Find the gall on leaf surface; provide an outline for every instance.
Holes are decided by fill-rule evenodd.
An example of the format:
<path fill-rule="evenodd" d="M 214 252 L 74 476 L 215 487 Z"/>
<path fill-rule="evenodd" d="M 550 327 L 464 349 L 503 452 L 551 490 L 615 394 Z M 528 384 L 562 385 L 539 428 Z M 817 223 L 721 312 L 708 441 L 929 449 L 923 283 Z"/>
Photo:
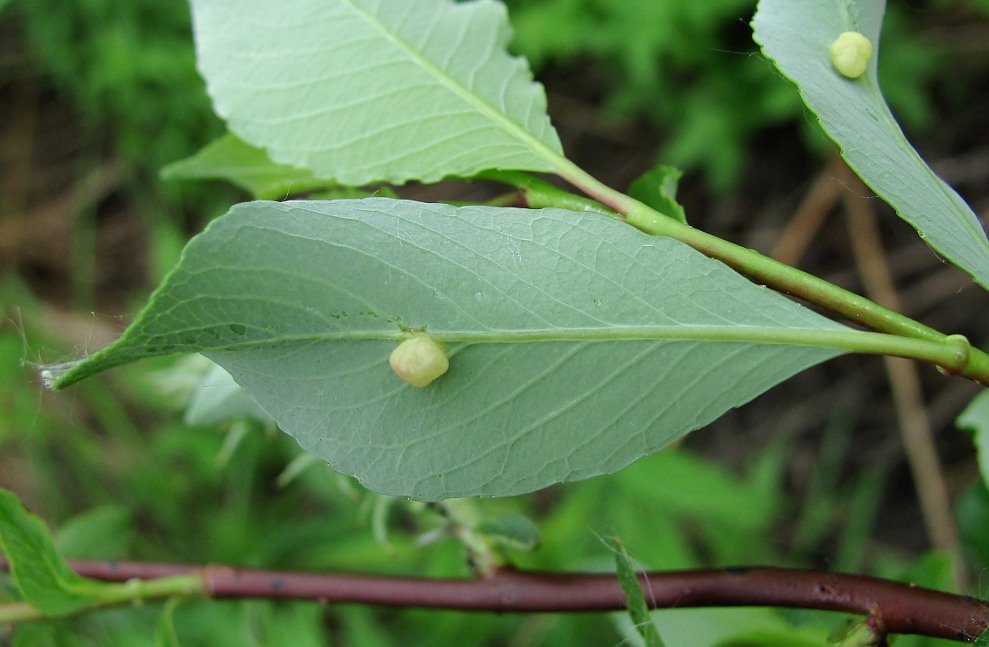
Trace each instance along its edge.
<path fill-rule="evenodd" d="M 874 48 L 871 41 L 865 36 L 858 32 L 849 31 L 841 33 L 830 47 L 830 54 L 833 65 L 837 71 L 847 78 L 856 79 L 862 76 L 866 71 L 874 53 Z"/>
<path fill-rule="evenodd" d="M 901 218 L 912 225 L 929 246 L 969 274 L 984 287 L 989 287 L 989 240 L 978 217 L 955 190 L 938 177 L 910 144 L 885 102 L 878 83 L 877 63 L 881 49 L 879 38 L 886 0 L 760 0 L 753 24 L 755 40 L 783 74 L 796 84 L 805 103 L 817 116 L 826 133 L 840 148 L 844 159 L 866 184 L 893 207 Z M 874 46 L 875 52 L 861 77 L 850 80 L 835 70 L 830 53 L 831 46 L 843 32 L 858 32 Z"/>
<path fill-rule="evenodd" d="M 428 500 L 474 495 L 500 496 L 524 493 L 556 483 L 610 473 L 704 425 L 806 367 L 840 354 L 837 350 L 775 341 L 796 330 L 860 335 L 736 274 L 733 270 L 670 238 L 649 236 L 603 216 L 554 209 L 530 210 L 496 207 L 460 207 L 376 198 L 319 202 L 251 203 L 238 205 L 190 242 L 180 263 L 119 341 L 53 378 L 60 387 L 109 367 L 145 357 L 176 352 L 201 352 L 223 367 L 275 421 L 307 450 L 376 491 Z M 416 330 L 426 330 L 449 351 L 449 372 L 424 389 L 397 380 L 388 362 L 397 343 Z"/>

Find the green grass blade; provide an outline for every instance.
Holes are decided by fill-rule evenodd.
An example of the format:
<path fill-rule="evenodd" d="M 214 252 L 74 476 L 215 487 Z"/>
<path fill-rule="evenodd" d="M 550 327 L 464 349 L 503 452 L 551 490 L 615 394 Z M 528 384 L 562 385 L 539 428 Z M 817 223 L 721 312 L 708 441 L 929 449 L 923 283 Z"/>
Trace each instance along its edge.
<path fill-rule="evenodd" d="M 664 643 L 651 619 L 649 611 L 637 574 L 625 547 L 616 536 L 610 540 L 609 544 L 615 556 L 617 577 L 626 599 L 627 608 L 633 624 L 643 639 L 645 647 L 664 647 Z"/>

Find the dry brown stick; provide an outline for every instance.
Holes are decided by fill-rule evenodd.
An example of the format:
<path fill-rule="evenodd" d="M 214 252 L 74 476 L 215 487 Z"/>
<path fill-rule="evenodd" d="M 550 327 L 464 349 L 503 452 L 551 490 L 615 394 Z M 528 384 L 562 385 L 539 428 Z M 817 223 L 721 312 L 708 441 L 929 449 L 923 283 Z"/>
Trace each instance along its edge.
<path fill-rule="evenodd" d="M 810 243 L 823 225 L 832 209 L 841 197 L 843 186 L 835 177 L 836 164 L 832 162 L 819 173 L 787 225 L 782 231 L 769 255 L 779 261 L 795 267 Z"/>
<path fill-rule="evenodd" d="M 889 379 L 898 421 L 907 457 L 913 476 L 929 538 L 935 548 L 948 552 L 953 557 L 955 582 L 959 590 L 967 590 L 958 534 L 952 514 L 950 500 L 941 465 L 936 450 L 916 364 L 900 358 L 885 357 L 884 361 Z M 857 267 L 868 297 L 883 306 L 901 312 L 902 307 L 886 262 L 878 227 L 870 202 L 850 192 L 845 192 L 844 199 L 850 240 Z M 844 182 L 858 194 L 865 194 L 868 190 L 848 167 L 844 166 L 842 173 Z"/>

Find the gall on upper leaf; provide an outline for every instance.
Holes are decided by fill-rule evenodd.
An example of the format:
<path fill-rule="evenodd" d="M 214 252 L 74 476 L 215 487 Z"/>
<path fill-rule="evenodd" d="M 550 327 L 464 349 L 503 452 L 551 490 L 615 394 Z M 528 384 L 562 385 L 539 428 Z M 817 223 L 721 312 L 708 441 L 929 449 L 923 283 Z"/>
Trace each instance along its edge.
<path fill-rule="evenodd" d="M 857 79 L 864 74 L 874 53 L 874 47 L 871 41 L 861 33 L 849 31 L 840 34 L 830 47 L 830 58 L 835 69 L 846 78 Z"/>
<path fill-rule="evenodd" d="M 403 341 L 399 345 L 392 353 L 389 360 L 394 373 L 404 381 L 416 387 L 425 387 L 447 372 L 449 365 L 448 356 L 443 346 L 431 337 L 425 334 L 418 334 Z"/>

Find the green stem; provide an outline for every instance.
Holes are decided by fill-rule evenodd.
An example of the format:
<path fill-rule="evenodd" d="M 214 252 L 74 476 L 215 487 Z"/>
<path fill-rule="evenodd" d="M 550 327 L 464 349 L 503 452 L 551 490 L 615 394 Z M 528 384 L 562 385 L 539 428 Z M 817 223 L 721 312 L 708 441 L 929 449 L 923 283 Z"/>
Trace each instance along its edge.
<path fill-rule="evenodd" d="M 667 216 L 632 198 L 607 186 L 561 155 L 555 162 L 558 175 L 586 193 L 623 215 L 626 222 L 647 233 L 675 238 L 710 257 L 721 261 L 753 280 L 779 291 L 818 305 L 855 323 L 875 331 L 934 342 L 945 342 L 946 335 L 829 282 L 765 256 L 757 252 L 696 229 Z M 989 386 L 989 356 L 977 349 L 971 349 L 968 362 L 959 374 Z"/>
<path fill-rule="evenodd" d="M 598 201 L 580 196 L 555 186 L 546 181 L 521 171 L 495 170 L 490 170 L 481 173 L 477 177 L 507 184 L 517 187 L 525 198 L 527 205 L 532 208 L 556 207 L 581 212 L 594 212 L 614 218 L 623 219 L 620 214 Z"/>
<path fill-rule="evenodd" d="M 100 594 L 100 600 L 95 607 L 110 606 L 176 597 L 197 597 L 206 595 L 206 587 L 201 573 L 192 573 L 152 579 L 133 579 Z"/>
<path fill-rule="evenodd" d="M 468 498 L 446 499 L 438 504 L 450 522 L 450 531 L 464 546 L 470 557 L 470 562 L 477 573 L 485 577 L 493 575 L 498 569 L 507 563 L 506 558 L 488 536 L 476 529 L 483 519 L 483 516 L 476 499 Z"/>
<path fill-rule="evenodd" d="M 205 595 L 205 585 L 201 574 L 184 574 L 148 580 L 135 579 L 119 585 L 109 585 L 101 588 L 97 598 L 91 603 L 73 611 L 71 615 L 78 615 L 110 607 L 178 597 L 197 597 Z M 47 619 L 51 617 L 27 603 L 0 604 L 0 625 Z"/>
<path fill-rule="evenodd" d="M 46 616 L 33 607 L 26 603 L 14 603 L 8 604 L 0 605 L 0 626 L 18 623 L 45 619 Z"/>

